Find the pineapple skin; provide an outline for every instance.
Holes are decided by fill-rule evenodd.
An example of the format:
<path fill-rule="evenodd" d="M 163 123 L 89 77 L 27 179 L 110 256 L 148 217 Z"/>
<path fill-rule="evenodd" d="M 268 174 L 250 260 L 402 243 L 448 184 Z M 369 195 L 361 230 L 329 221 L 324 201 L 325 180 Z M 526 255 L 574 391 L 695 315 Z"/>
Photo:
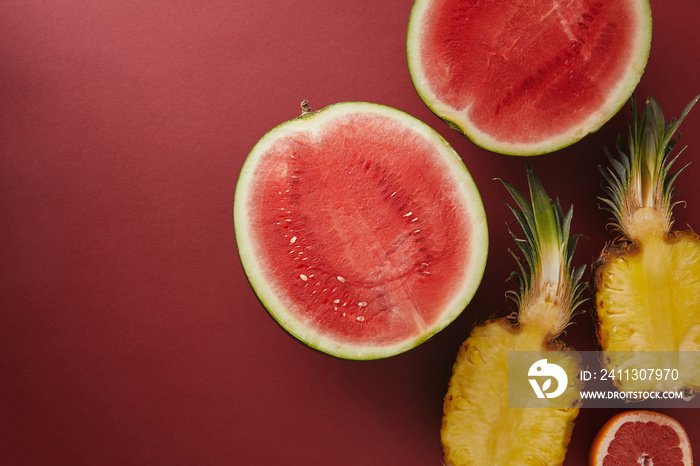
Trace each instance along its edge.
<path fill-rule="evenodd" d="M 675 231 L 668 234 L 648 234 L 635 241 L 619 241 L 606 247 L 593 267 L 593 285 L 595 296 L 595 314 L 597 335 L 600 346 L 606 354 L 611 354 L 612 360 L 604 360 L 607 369 L 625 366 L 624 357 L 616 359 L 614 352 L 677 352 L 700 351 L 700 237 L 691 231 Z M 616 378 L 615 385 L 621 390 L 676 390 L 686 388 L 696 391 L 700 390 L 700 371 L 696 368 L 681 370 L 681 379 L 677 381 L 628 380 Z M 650 355 L 643 355 L 646 367 L 665 369 L 680 364 L 675 355 L 660 354 L 655 360 L 649 360 Z"/>
<path fill-rule="evenodd" d="M 444 462 L 448 466 L 476 465 L 483 466 L 518 465 L 528 466 L 559 465 L 563 463 L 578 411 L 578 400 L 573 401 L 568 409 L 541 408 L 508 408 L 508 351 L 564 351 L 570 349 L 560 341 L 547 338 L 537 327 L 515 324 L 507 318 L 492 320 L 474 328 L 468 339 L 464 341 L 458 353 L 449 385 L 444 401 L 441 434 Z M 567 369 L 569 380 L 580 389 L 581 383 L 577 376 L 581 368 L 576 355 L 572 352 L 571 363 Z"/>

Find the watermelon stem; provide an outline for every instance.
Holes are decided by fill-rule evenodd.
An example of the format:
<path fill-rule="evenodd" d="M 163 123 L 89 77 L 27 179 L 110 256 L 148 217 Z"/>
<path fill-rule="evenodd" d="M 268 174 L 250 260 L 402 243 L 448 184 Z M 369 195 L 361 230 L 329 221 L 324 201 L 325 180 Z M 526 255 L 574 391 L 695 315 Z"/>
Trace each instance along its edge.
<path fill-rule="evenodd" d="M 308 100 L 305 99 L 301 102 L 301 106 L 302 112 L 301 116 L 304 116 L 313 113 L 310 109 L 310 108 Z"/>

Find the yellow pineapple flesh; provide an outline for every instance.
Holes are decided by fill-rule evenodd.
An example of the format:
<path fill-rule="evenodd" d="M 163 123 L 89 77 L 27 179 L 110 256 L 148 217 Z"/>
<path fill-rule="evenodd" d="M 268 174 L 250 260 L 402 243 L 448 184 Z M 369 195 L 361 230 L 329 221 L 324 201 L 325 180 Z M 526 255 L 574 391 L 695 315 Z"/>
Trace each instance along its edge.
<path fill-rule="evenodd" d="M 557 465 L 563 462 L 578 410 L 578 399 L 571 400 L 570 409 L 538 408 L 509 408 L 508 403 L 508 351 L 539 351 L 560 350 L 564 348 L 546 341 L 539 332 L 515 328 L 507 319 L 499 319 L 475 328 L 459 351 L 444 404 L 444 414 L 442 429 L 442 441 L 447 465 Z M 569 380 L 575 380 L 580 367 L 573 360 L 568 372 Z"/>
<path fill-rule="evenodd" d="M 598 272 L 598 285 L 597 300 L 599 321 L 599 335 L 602 346 L 609 351 L 700 351 L 700 242 L 696 235 L 679 233 L 671 236 L 649 238 L 639 246 L 608 251 L 604 266 Z"/>
<path fill-rule="evenodd" d="M 521 274 L 517 276 L 521 289 L 515 298 L 518 305 L 517 315 L 492 320 L 474 328 L 459 350 L 444 402 L 441 435 L 445 464 L 449 466 L 468 465 L 559 465 L 563 462 L 579 406 L 578 390 L 568 391 L 558 403 L 559 408 L 509 408 L 508 377 L 509 351 L 564 351 L 568 348 L 557 338 L 568 324 L 579 301 L 581 288 L 578 283 L 584 268 L 571 270 L 570 263 L 577 237 L 568 237 L 572 210 L 565 217 L 558 204 L 552 203 L 532 171 L 528 168 L 532 207 L 510 184 L 504 183 L 515 199 L 520 210 L 513 209 L 525 238 L 516 240 L 527 261 L 529 273 L 521 266 Z M 567 373 L 569 384 L 579 389 L 581 381 L 576 377 L 581 369 L 577 353 L 570 351 L 556 361 Z"/>
<path fill-rule="evenodd" d="M 633 119 L 629 129 L 627 150 L 620 138 L 618 142 L 619 161 L 609 157 L 613 168 L 603 172 L 608 182 L 610 198 L 602 199 L 614 215 L 614 224 L 621 235 L 607 246 L 594 266 L 595 298 L 598 336 L 608 370 L 638 367 L 666 369 L 682 367 L 684 352 L 700 352 L 700 238 L 693 232 L 672 231 L 672 183 L 679 172 L 670 175 L 669 170 L 676 158 L 669 160 L 668 156 L 678 139 L 672 139 L 681 122 L 698 99 L 697 96 L 685 109 L 680 119 L 665 124 L 660 108 L 652 98 L 648 99 L 642 112 L 638 115 L 633 101 Z M 615 385 L 622 390 L 655 390 L 700 389 L 700 371 L 695 367 L 683 368 L 680 380 L 640 380 L 616 379 Z M 693 363 L 697 356 L 686 360 Z M 636 352 L 628 354 L 617 352 Z"/>

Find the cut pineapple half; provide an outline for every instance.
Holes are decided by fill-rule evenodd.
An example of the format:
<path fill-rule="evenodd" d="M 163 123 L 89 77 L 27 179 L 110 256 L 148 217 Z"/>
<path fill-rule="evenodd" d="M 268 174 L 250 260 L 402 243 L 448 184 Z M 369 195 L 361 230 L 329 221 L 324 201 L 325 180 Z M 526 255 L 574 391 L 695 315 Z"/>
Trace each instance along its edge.
<path fill-rule="evenodd" d="M 527 263 L 515 274 L 521 289 L 513 294 L 518 306 L 517 315 L 492 320 L 474 328 L 459 350 L 444 402 L 441 435 L 445 464 L 449 466 L 468 465 L 557 465 L 563 462 L 580 402 L 578 394 L 582 384 L 577 375 L 581 369 L 578 355 L 573 351 L 566 352 L 559 362 L 567 374 L 570 385 L 576 389 L 565 401 L 563 408 L 509 408 L 508 389 L 508 351 L 565 351 L 569 349 L 557 338 L 569 323 L 580 300 L 582 267 L 573 269 L 571 263 L 577 237 L 570 235 L 571 209 L 565 216 L 558 202 L 552 202 L 532 170 L 528 167 L 527 171 L 530 188 L 531 203 L 511 185 L 503 182 L 518 206 L 512 209 L 524 238 L 514 237 Z"/>
<path fill-rule="evenodd" d="M 553 342 L 548 345 L 536 329 L 531 330 L 514 328 L 506 319 L 499 319 L 475 328 L 460 350 L 455 363 L 449 389 L 444 402 L 444 414 L 442 428 L 442 440 L 445 462 L 448 466 L 467 465 L 493 466 L 500 465 L 558 465 L 563 463 L 578 411 L 579 399 L 574 397 L 567 401 L 569 408 L 510 408 L 508 397 L 508 351 L 534 351 L 565 350 L 564 346 Z M 574 351 L 566 366 L 568 379 L 575 385 L 580 385 L 576 376 L 581 369 Z M 575 390 L 568 393 L 579 393 Z"/>
<path fill-rule="evenodd" d="M 659 353 L 639 355 L 634 359 L 644 358 L 648 367 L 663 368 L 678 367 L 683 357 L 675 352 L 700 351 L 700 238 L 691 231 L 672 231 L 673 183 L 681 170 L 671 173 L 670 169 L 680 153 L 670 160 L 669 155 L 680 138 L 674 136 L 683 120 L 700 96 L 697 96 L 685 109 L 679 119 L 673 119 L 666 123 L 658 103 L 649 97 L 639 115 L 632 98 L 632 119 L 629 127 L 627 145 L 620 136 L 617 146 L 619 158 L 615 159 L 608 153 L 611 168 L 602 171 L 608 183 L 609 197 L 602 200 L 614 215 L 613 223 L 620 235 L 604 250 L 594 266 L 595 297 L 598 339 L 604 352 L 603 361 L 608 369 L 632 367 L 634 362 L 625 352 L 655 351 Z M 627 380 L 619 379 L 614 382 L 621 390 L 699 389 L 697 370 L 686 370 L 679 381 Z"/>

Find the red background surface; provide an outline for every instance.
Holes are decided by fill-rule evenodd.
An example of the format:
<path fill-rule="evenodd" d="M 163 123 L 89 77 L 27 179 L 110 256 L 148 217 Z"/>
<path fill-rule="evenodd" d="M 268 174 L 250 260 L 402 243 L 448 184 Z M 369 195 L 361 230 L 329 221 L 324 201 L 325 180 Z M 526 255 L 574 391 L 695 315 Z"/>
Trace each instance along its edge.
<path fill-rule="evenodd" d="M 503 177 L 524 188 L 524 159 L 487 153 L 447 127 L 424 106 L 412 87 L 405 60 L 405 33 L 412 2 L 405 0 L 338 2 L 307 0 L 303 2 L 257 1 L 4 0 L 0 6 L 0 460 L 7 465 L 243 464 L 364 465 L 439 465 L 441 406 L 455 353 L 475 322 L 513 310 L 503 294 L 515 284 L 505 281 L 515 264 L 506 249 L 515 247 L 506 230 L 508 195 L 494 177 Z M 273 126 L 296 116 L 305 97 L 314 110 L 338 101 L 365 100 L 393 106 L 420 118 L 445 136 L 465 161 L 482 192 L 490 227 L 490 257 L 482 284 L 470 306 L 450 327 L 417 349 L 391 359 L 369 362 L 337 361 L 294 342 L 267 315 L 247 283 L 235 249 L 232 216 L 233 192 L 243 160 L 256 141 Z M 528 159 L 549 191 L 566 205 L 575 204 L 573 231 L 584 234 L 574 262 L 590 264 L 610 236 L 596 198 L 603 193 L 596 165 L 604 163 L 603 145 L 612 147 L 630 112 L 625 108 L 597 133 L 558 153 Z M 700 91 L 700 3 L 696 0 L 652 1 L 654 34 L 650 60 L 637 93 L 652 93 L 670 118 Z M 677 227 L 700 226 L 700 166 L 695 161 L 678 179 L 679 198 L 688 203 L 675 209 Z M 595 432 L 616 411 L 582 410 L 579 415 L 565 465 L 583 465 Z M 684 162 L 700 160 L 700 107 L 683 124 Z M 581 350 L 596 349 L 590 316 L 580 314 L 564 339 Z M 690 409 L 669 411 L 683 423 L 700 452 L 700 413 Z"/>

